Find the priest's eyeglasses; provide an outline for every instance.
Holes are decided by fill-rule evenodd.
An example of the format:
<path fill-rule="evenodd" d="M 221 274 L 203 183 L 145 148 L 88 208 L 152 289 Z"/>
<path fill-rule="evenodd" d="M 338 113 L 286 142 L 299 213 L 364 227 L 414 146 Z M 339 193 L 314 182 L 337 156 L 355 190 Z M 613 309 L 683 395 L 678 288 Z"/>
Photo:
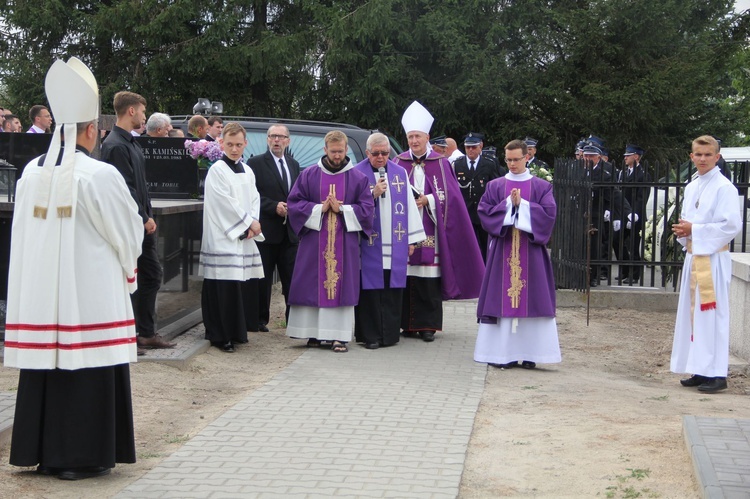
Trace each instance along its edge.
<path fill-rule="evenodd" d="M 371 155 L 376 157 L 379 156 L 389 156 L 389 151 L 370 151 L 370 153 Z"/>
<path fill-rule="evenodd" d="M 289 138 L 289 136 L 285 135 L 275 134 L 267 135 L 269 136 L 267 137 L 273 140 L 281 140 Z"/>
<path fill-rule="evenodd" d="M 519 162 L 524 161 L 527 159 L 524 157 L 520 158 L 505 158 L 505 162 L 508 164 L 518 163 Z"/>

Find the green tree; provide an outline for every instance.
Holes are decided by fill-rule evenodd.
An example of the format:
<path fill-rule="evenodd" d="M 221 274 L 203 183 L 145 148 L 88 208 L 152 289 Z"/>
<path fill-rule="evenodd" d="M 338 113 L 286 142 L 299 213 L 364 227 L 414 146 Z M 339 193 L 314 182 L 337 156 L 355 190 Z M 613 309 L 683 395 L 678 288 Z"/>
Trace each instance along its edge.
<path fill-rule="evenodd" d="M 71 0 L 0 1 L 0 17 L 6 24 L 0 48 L 0 76 L 7 86 L 7 103 L 19 110 L 44 101 L 43 77 L 53 58 L 77 55 L 92 67 L 102 87 L 103 110 L 107 113 L 113 94 L 122 88 L 142 93 L 149 101 L 149 109 L 175 114 L 189 113 L 198 96 L 225 102 L 225 113 L 341 121 L 385 130 L 402 139 L 401 114 L 412 100 L 420 100 L 436 117 L 433 134 L 446 133 L 459 139 L 467 130 L 486 132 L 488 142 L 501 147 L 506 141 L 529 134 L 541 140 L 544 155 L 569 155 L 578 138 L 593 132 L 606 138 L 616 156 L 630 140 L 648 149 L 651 158 L 681 154 L 694 135 L 710 132 L 738 144 L 748 133 L 748 35 L 750 28 L 749 16 L 733 14 L 731 0 L 277 0 L 230 0 L 200 3 L 190 0 L 106 0 L 102 2 L 75 2 Z"/>

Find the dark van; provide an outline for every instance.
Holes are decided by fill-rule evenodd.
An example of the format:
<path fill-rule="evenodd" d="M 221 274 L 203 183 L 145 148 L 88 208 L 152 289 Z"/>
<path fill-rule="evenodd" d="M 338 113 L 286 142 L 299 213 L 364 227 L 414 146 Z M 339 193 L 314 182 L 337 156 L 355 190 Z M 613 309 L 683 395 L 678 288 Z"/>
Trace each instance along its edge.
<path fill-rule="evenodd" d="M 366 141 L 371 134 L 379 131 L 364 129 L 353 125 L 329 122 L 270 118 L 227 116 L 221 116 L 224 123 L 231 122 L 237 122 L 246 129 L 248 144 L 244 156 L 246 160 L 254 155 L 263 154 L 267 151 L 266 132 L 271 125 L 280 124 L 287 126 L 290 133 L 290 144 L 288 153 L 297 160 L 301 168 L 315 164 L 323 156 L 324 138 L 327 133 L 332 130 L 339 130 L 346 134 L 349 139 L 348 148 L 348 155 L 353 162 L 357 163 L 365 159 Z M 187 136 L 187 124 L 191 116 L 172 116 L 172 127 L 182 129 Z M 401 147 L 393 138 L 389 137 L 391 144 L 391 158 L 403 151 Z"/>

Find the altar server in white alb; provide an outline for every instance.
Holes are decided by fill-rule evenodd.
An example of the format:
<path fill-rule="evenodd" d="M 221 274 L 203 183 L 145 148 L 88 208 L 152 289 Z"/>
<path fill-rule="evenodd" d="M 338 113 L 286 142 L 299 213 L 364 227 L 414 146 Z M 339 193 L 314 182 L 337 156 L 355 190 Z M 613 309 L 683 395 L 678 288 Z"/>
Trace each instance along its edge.
<path fill-rule="evenodd" d="M 136 288 L 136 267 L 143 236 L 143 223 L 122 176 L 115 167 L 88 157 L 97 143 L 99 106 L 98 87 L 93 75 L 81 61 L 72 57 L 67 63 L 57 60 L 49 70 L 45 82 L 47 97 L 58 122 L 47 154 L 28 163 L 18 184 L 12 229 L 4 365 L 21 369 L 18 388 L 9 463 L 18 466 L 37 466 L 37 473 L 73 480 L 107 475 L 116 463 L 132 463 L 136 460 L 133 427 L 129 363 L 136 361 L 136 334 L 130 295 Z"/>
<path fill-rule="evenodd" d="M 264 275 L 260 254 L 255 241 L 264 241 L 259 221 L 260 213 L 260 198 L 256 185 L 254 173 L 241 159 L 247 142 L 245 129 L 237 123 L 229 123 L 224 126 L 221 140 L 224 156 L 210 167 L 205 184 L 202 244 L 200 258 L 201 272 L 204 277 L 202 296 L 202 308 L 206 337 L 213 345 L 228 353 L 234 352 L 235 344 L 248 342 L 247 330 L 258 331 L 258 317 L 259 311 L 258 282 Z"/>
<path fill-rule="evenodd" d="M 726 389 L 729 357 L 729 290 L 732 273 L 732 263 L 728 246 L 741 229 L 741 218 L 738 200 L 738 191 L 716 166 L 720 157 L 718 143 L 712 136 L 701 136 L 693 141 L 691 157 L 699 175 L 685 187 L 682 211 L 678 223 L 673 225 L 673 231 L 686 252 L 681 282 L 670 369 L 676 373 L 693 373 L 691 377 L 681 380 L 684 387 L 696 387 L 700 392 L 711 393 Z"/>

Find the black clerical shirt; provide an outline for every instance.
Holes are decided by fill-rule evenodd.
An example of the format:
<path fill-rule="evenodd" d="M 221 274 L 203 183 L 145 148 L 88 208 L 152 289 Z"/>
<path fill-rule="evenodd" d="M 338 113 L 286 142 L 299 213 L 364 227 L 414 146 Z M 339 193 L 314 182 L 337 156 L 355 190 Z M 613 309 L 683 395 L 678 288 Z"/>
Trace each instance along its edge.
<path fill-rule="evenodd" d="M 103 162 L 109 163 L 116 167 L 123 176 L 133 198 L 138 206 L 138 211 L 145 225 L 149 218 L 153 218 L 151 202 L 145 175 L 145 159 L 141 147 L 130 133 L 119 126 L 115 125 L 112 131 L 102 143 L 101 152 L 101 158 Z"/>

